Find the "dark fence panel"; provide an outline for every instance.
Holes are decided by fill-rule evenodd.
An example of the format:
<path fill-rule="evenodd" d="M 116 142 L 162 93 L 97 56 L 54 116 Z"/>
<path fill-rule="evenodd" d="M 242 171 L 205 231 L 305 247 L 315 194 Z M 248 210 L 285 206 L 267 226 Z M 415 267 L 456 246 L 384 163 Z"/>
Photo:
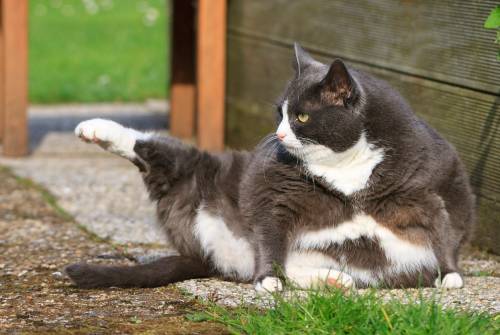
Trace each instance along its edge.
<path fill-rule="evenodd" d="M 406 97 L 418 115 L 425 119 L 456 146 L 467 166 L 477 195 L 480 221 L 475 242 L 500 254 L 500 62 L 496 61 L 495 31 L 483 30 L 483 22 L 497 1 L 392 1 L 388 0 L 368 1 L 340 1 L 234 0 L 229 4 L 227 103 L 227 139 L 229 147 L 248 148 L 254 145 L 261 137 L 274 129 L 273 104 L 292 73 L 292 43 L 297 40 L 316 57 L 326 62 L 339 57 L 356 67 L 376 75 L 388 81 Z"/>

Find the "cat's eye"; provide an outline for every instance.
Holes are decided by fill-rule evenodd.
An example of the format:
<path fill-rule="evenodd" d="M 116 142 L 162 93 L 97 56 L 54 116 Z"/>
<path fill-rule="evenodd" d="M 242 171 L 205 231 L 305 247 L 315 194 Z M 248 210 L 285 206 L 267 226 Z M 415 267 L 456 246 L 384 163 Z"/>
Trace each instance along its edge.
<path fill-rule="evenodd" d="M 309 119 L 309 115 L 307 114 L 302 113 L 297 115 L 297 120 L 302 123 L 306 123 Z"/>

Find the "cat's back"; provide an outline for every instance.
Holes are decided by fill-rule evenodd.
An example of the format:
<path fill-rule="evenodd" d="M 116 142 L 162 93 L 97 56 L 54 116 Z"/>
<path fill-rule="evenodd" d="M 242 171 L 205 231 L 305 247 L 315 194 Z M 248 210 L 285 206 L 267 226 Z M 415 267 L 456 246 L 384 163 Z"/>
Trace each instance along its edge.
<path fill-rule="evenodd" d="M 362 84 L 369 107 L 367 114 L 368 131 L 374 143 L 385 143 L 389 147 L 385 150 L 393 155 L 398 165 L 404 165 L 408 162 L 414 163 L 417 157 L 421 166 L 421 172 L 431 177 L 438 183 L 445 182 L 451 178 L 457 173 L 461 174 L 465 173 L 459 156 L 454 146 L 450 143 L 434 128 L 416 114 L 408 102 L 397 90 L 384 80 L 361 71 L 354 71 L 355 75 Z M 391 160 L 388 154 L 387 161 Z"/>
<path fill-rule="evenodd" d="M 402 189 L 415 193 L 421 192 L 434 194 L 445 207 L 450 218 L 451 225 L 469 232 L 474 222 L 474 197 L 465 168 L 454 146 L 449 142 L 435 129 L 415 113 L 407 101 L 398 91 L 383 80 L 357 70 L 355 74 L 366 88 L 366 95 L 369 100 L 369 108 L 367 115 L 368 132 L 371 136 L 371 141 L 382 146 L 386 154 L 383 161 L 378 168 L 382 176 L 379 181 L 382 188 L 391 184 L 396 184 L 400 185 L 396 192 Z M 400 179 L 396 182 L 393 178 Z"/>

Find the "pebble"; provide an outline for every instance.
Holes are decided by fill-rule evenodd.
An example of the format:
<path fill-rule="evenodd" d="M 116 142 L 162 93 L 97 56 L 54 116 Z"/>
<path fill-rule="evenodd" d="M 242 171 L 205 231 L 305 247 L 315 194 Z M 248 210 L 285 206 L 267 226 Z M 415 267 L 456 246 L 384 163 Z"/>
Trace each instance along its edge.
<path fill-rule="evenodd" d="M 29 272 L 26 270 L 24 270 L 17 274 L 18 278 L 19 277 L 23 276 Z"/>
<path fill-rule="evenodd" d="M 59 271 L 55 271 L 57 272 L 53 272 L 52 275 L 55 278 L 60 279 L 64 277 L 63 273 Z"/>

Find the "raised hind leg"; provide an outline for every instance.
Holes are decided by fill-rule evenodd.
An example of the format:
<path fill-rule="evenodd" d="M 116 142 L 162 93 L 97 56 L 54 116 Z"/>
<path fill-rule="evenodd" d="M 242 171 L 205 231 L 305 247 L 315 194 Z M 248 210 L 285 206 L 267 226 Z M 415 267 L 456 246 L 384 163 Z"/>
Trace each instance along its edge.
<path fill-rule="evenodd" d="M 80 123 L 75 130 L 75 134 L 84 141 L 95 143 L 110 152 L 128 159 L 136 165 L 144 174 L 145 183 L 153 199 L 158 200 L 161 196 L 166 194 L 174 184 L 189 182 L 196 175 L 208 170 L 216 174 L 220 163 L 218 159 L 207 153 L 203 153 L 191 146 L 187 145 L 176 139 L 169 136 L 159 136 L 138 131 L 121 125 L 111 120 L 97 119 L 91 119 Z M 191 199 L 195 202 L 199 199 Z"/>
<path fill-rule="evenodd" d="M 87 142 L 92 142 L 97 144 L 106 150 L 118 155 L 126 158 L 132 161 L 138 157 L 134 149 L 135 145 L 138 140 L 146 141 L 153 136 L 130 128 L 127 128 L 113 121 L 98 118 L 81 122 L 75 129 L 75 133 L 78 137 Z"/>

